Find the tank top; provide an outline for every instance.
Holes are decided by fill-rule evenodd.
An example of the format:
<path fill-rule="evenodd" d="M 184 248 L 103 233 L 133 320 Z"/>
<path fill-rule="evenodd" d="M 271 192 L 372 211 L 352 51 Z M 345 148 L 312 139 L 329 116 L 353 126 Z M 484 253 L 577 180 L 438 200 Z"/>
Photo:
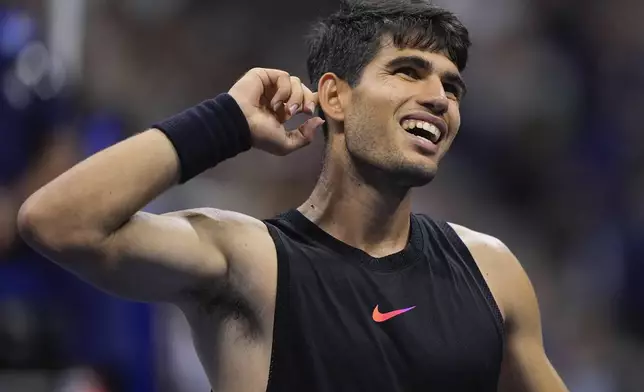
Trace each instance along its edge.
<path fill-rule="evenodd" d="M 295 209 L 264 222 L 276 246 L 278 266 L 277 290 L 272 349 L 267 392 L 297 391 L 318 392 L 397 391 L 447 392 L 468 391 L 496 391 L 503 351 L 503 322 L 501 314 L 484 279 L 468 249 L 448 223 L 432 219 L 425 215 L 411 214 L 409 242 L 402 251 L 378 259 L 331 236 Z"/>

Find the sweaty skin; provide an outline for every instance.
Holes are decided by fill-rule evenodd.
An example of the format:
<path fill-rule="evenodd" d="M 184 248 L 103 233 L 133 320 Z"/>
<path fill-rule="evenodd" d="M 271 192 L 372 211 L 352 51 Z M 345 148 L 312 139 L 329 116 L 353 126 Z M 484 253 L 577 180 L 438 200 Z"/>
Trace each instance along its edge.
<path fill-rule="evenodd" d="M 195 347 L 214 390 L 229 392 L 264 391 L 267 384 L 272 342 L 277 276 L 277 251 L 263 222 L 239 213 L 210 209 L 197 209 L 160 215 L 139 212 L 145 205 L 179 181 L 179 163 L 174 148 L 161 132 L 151 129 L 88 158 L 35 193 L 22 207 L 18 219 L 20 233 L 33 247 L 68 270 L 105 291 L 133 300 L 174 303 L 184 312 L 193 332 Z M 376 58 L 365 69 L 361 83 L 353 89 L 333 74 L 323 75 L 318 87 L 319 95 L 311 93 L 299 80 L 280 70 L 252 69 L 231 88 L 230 95 L 236 99 L 249 124 L 254 147 L 281 156 L 308 145 L 322 120 L 313 117 L 294 132 L 286 132 L 282 124 L 296 112 L 314 113 L 312 105 L 322 106 L 331 130 L 324 171 L 310 198 L 298 210 L 329 234 L 378 258 L 404 249 L 409 234 L 410 188 L 430 182 L 460 126 L 459 99 L 445 81 L 445 75 L 458 73 L 455 65 L 442 54 L 407 49 L 401 50 L 385 45 Z M 452 225 L 473 254 L 505 318 L 507 343 L 500 386 L 503 391 L 554 392 L 567 390 L 544 354 L 537 302 L 529 280 L 515 257 L 500 241 L 457 225 Z M 446 132 L 434 150 L 423 149 L 400 124 L 405 116 L 413 113 L 426 113 L 444 122 Z M 408 69 L 390 67 L 392 59 L 411 56 L 422 58 L 432 67 Z"/>

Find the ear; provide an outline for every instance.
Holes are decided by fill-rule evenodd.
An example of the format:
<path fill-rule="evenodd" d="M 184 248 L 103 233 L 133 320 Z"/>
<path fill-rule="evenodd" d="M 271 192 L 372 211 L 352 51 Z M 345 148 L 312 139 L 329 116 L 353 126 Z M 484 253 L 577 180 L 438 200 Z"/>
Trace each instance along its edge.
<path fill-rule="evenodd" d="M 333 120 L 336 122 L 344 122 L 345 118 L 346 105 L 348 104 L 350 97 L 351 89 L 349 85 L 333 73 L 326 73 L 321 78 L 318 84 L 318 95 L 320 107 L 324 113 L 327 120 Z"/>

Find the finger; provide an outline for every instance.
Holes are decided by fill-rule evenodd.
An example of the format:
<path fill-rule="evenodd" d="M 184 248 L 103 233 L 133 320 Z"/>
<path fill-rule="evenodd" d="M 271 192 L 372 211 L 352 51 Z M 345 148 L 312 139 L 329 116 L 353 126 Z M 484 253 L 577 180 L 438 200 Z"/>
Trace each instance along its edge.
<path fill-rule="evenodd" d="M 314 115 L 317 104 L 317 99 L 318 95 L 317 93 L 313 93 L 308 87 L 304 86 L 303 85 L 304 97 L 304 105 L 303 109 L 307 114 Z"/>
<path fill-rule="evenodd" d="M 288 143 L 288 147 L 290 151 L 293 151 L 309 144 L 313 141 L 315 134 L 316 129 L 324 123 L 325 121 L 318 117 L 315 117 L 308 120 L 295 130 L 287 133 Z"/>
<path fill-rule="evenodd" d="M 303 88 L 304 88 L 301 81 L 298 77 L 292 76 L 290 77 L 291 89 L 291 94 L 289 99 L 286 103 L 286 107 L 288 108 L 288 113 L 292 116 L 298 112 L 302 108 L 304 96 Z"/>
<path fill-rule="evenodd" d="M 271 108 L 276 112 L 285 106 L 283 104 L 289 100 L 292 92 L 291 79 L 289 75 L 286 73 L 279 76 L 275 82 L 276 91 L 274 95 L 271 100 Z"/>
<path fill-rule="evenodd" d="M 288 77 L 290 75 L 286 72 L 281 70 L 276 69 L 260 68 L 253 68 L 239 81 L 246 80 L 247 82 L 254 83 L 258 77 L 262 84 L 261 89 L 261 94 L 265 95 L 274 94 L 279 79 L 284 77 Z"/>
<path fill-rule="evenodd" d="M 287 72 L 282 70 L 265 68 L 254 68 L 248 72 L 251 74 L 253 74 L 259 77 L 265 89 L 269 88 L 273 86 L 277 83 L 278 79 L 285 76 L 290 76 Z"/>
<path fill-rule="evenodd" d="M 319 117 L 313 117 L 301 125 L 298 129 L 303 136 L 310 142 L 314 139 L 317 129 L 325 123 L 325 120 Z"/>

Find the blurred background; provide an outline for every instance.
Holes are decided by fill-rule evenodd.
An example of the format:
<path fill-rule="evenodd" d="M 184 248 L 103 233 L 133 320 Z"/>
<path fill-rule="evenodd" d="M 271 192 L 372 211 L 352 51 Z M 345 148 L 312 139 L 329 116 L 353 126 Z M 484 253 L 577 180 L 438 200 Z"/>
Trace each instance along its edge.
<path fill-rule="evenodd" d="M 644 129 L 640 120 L 644 101 L 644 2 L 632 0 L 441 0 L 435 2 L 456 12 L 470 29 L 474 45 L 465 77 L 471 92 L 462 106 L 464 126 L 433 184 L 415 191 L 415 209 L 499 237 L 513 250 L 528 271 L 540 300 L 548 355 L 573 392 L 644 391 L 644 143 Z M 15 214 L 23 199 L 78 160 L 145 128 L 153 122 L 228 89 L 246 70 L 256 66 L 280 68 L 306 79 L 304 36 L 311 21 L 334 10 L 336 1 L 182 0 L 0 0 L 0 391 L 141 392 L 209 391 L 209 387 L 191 344 L 190 333 L 181 315 L 173 307 L 128 303 L 103 294 L 35 255 L 15 235 Z M 165 194 L 146 208 L 153 213 L 205 205 L 233 209 L 262 219 L 298 205 L 308 196 L 321 166 L 322 140 L 320 136 L 312 147 L 282 159 L 253 151 L 227 162 L 187 184 Z"/>

